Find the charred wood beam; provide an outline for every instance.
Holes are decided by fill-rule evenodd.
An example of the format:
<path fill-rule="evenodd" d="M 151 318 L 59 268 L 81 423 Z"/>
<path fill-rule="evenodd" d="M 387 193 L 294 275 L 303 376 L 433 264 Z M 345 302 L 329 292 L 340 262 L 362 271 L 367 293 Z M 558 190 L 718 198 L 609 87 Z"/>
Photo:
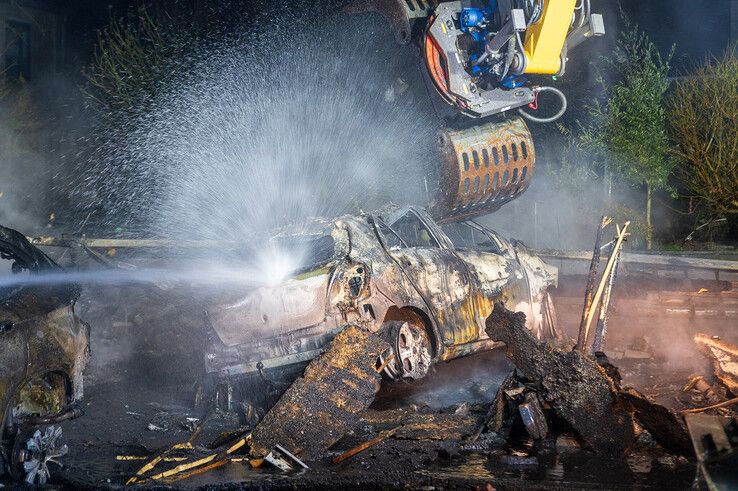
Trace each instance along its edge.
<path fill-rule="evenodd" d="M 592 301 L 592 307 L 587 314 L 584 330 L 584 343 L 580 349 L 587 343 L 590 326 L 594 318 L 594 312 L 601 300 L 603 292 L 605 291 L 606 285 L 610 278 L 614 273 L 615 264 L 624 241 L 627 235 L 627 229 L 630 223 L 628 220 L 621 229 L 618 225 L 617 232 L 617 240 L 613 247 L 597 290 Z"/>
<path fill-rule="evenodd" d="M 597 231 L 595 244 L 586 284 L 584 305 L 580 322 L 576 347 L 577 349 L 582 350 L 585 344 L 585 327 L 587 318 L 592 307 L 595 285 L 599 263 L 601 250 L 601 243 L 605 227 L 610 223 L 610 219 L 606 216 L 602 216 L 600 224 Z"/>
<path fill-rule="evenodd" d="M 672 410 L 655 403 L 647 397 L 633 388 L 628 387 L 620 391 L 619 396 L 631 405 L 637 421 L 649 432 L 656 442 L 671 452 L 686 456 L 693 456 L 693 449 L 687 427 L 682 417 Z"/>
<path fill-rule="evenodd" d="M 613 253 L 616 254 L 613 270 L 608 279 L 608 280 L 599 314 L 598 321 L 596 326 L 595 337 L 593 344 L 593 352 L 598 352 L 602 351 L 607 328 L 608 312 L 612 297 L 612 293 L 619 263 L 621 253 L 621 249 Z"/>
<path fill-rule="evenodd" d="M 596 362 L 578 350 L 564 351 L 544 343 L 539 343 L 525 326 L 525 315 L 520 312 L 514 313 L 497 304 L 486 322 L 486 331 L 491 339 L 500 340 L 506 343 L 507 355 L 524 376 L 538 386 L 539 393 L 553 408 L 559 417 L 567 421 L 578 434 L 595 452 L 611 455 L 622 455 L 635 438 L 630 408 L 617 399 L 617 387 Z"/>
<path fill-rule="evenodd" d="M 280 445 L 304 460 L 313 460 L 321 457 L 327 449 L 358 423 L 361 412 L 368 408 L 380 386 L 381 375 L 375 370 L 378 356 L 389 347 L 379 336 L 353 326 L 349 326 L 335 337 L 324 354 L 312 361 L 306 368 L 303 376 L 295 381 L 254 430 L 251 451 L 252 456 L 263 457 L 276 445 Z"/>
<path fill-rule="evenodd" d="M 532 382 L 540 396 L 547 401 L 559 417 L 568 423 L 585 443 L 595 452 L 610 455 L 622 455 L 635 440 L 634 421 L 638 421 L 668 452 L 691 456 L 692 452 L 686 427 L 680 415 L 666 407 L 658 405 L 632 388 L 620 389 L 620 378 L 617 368 L 609 363 L 602 353 L 596 360 L 577 350 L 567 351 L 537 341 L 525 326 L 525 315 L 520 312 L 514 313 L 497 304 L 486 322 L 486 331 L 490 338 L 506 342 L 507 355 L 524 377 Z M 488 416 L 488 428 L 495 429 L 495 412 Z"/>

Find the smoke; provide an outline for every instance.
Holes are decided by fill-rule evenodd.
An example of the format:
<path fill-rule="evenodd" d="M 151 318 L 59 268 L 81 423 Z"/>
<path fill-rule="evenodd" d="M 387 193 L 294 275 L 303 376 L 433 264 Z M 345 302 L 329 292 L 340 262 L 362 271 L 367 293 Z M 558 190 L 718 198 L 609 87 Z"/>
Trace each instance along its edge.
<path fill-rule="evenodd" d="M 411 49 L 398 49 L 385 25 L 378 26 L 386 32 L 376 33 L 367 28 L 367 18 L 357 19 L 338 16 L 321 18 L 319 23 L 293 17 L 265 32 L 247 32 L 233 40 L 201 48 L 187 61 L 177 60 L 177 76 L 164 85 L 146 113 L 123 118 L 115 129 L 118 146 L 105 149 L 100 159 L 86 164 L 89 168 L 74 193 L 78 201 L 101 211 L 111 229 L 121 225 L 147 235 L 196 238 L 244 240 L 259 232 L 288 224 L 297 225 L 314 216 L 332 217 L 346 213 L 375 208 L 389 202 L 425 201 L 424 176 L 435 167 L 434 149 L 435 119 L 429 108 L 417 70 L 407 69 L 417 63 Z"/>
<path fill-rule="evenodd" d="M 26 86 L 4 92 L 0 85 L 0 163 L 0 223 L 8 226 L 20 228 L 36 226 L 43 215 L 44 196 L 40 191 L 47 182 L 45 175 L 46 165 L 45 158 L 42 153 L 35 149 L 39 133 L 36 122 L 29 104 L 29 95 Z"/>
<path fill-rule="evenodd" d="M 602 177 L 602 170 L 585 154 L 577 154 L 564 150 L 567 144 L 562 137 L 536 140 L 535 136 L 537 157 L 536 170 L 530 186 L 523 195 L 489 216 L 483 217 L 480 221 L 506 236 L 518 239 L 535 249 L 590 250 L 594 243 L 596 231 L 602 215 L 607 215 L 617 223 L 631 222 L 629 230 L 632 234 L 628 240 L 628 248 L 642 247 L 645 230 L 644 213 L 645 198 L 640 188 L 618 180 L 608 181 Z"/>

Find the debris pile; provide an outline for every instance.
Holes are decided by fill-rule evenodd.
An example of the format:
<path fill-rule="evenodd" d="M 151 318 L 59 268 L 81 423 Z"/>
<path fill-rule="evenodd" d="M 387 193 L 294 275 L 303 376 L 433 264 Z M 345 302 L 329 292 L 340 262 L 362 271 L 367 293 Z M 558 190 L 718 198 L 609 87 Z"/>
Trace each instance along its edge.
<path fill-rule="evenodd" d="M 214 449 L 197 447 L 193 443 L 199 434 L 199 431 L 195 431 L 187 442 L 173 445 L 146 462 L 125 484 L 130 485 L 145 482 L 156 482 L 168 484 L 194 476 L 225 465 L 231 462 L 245 460 L 243 457 L 235 457 L 236 452 L 242 449 L 251 438 L 251 435 L 240 434 L 235 440 Z M 169 463 L 170 468 L 153 472 L 162 463 Z M 135 460 L 137 456 L 118 456 L 117 460 Z"/>
<path fill-rule="evenodd" d="M 715 376 L 734 396 L 738 396 L 738 346 L 729 343 L 716 337 L 699 333 L 693 338 L 701 352 L 707 356 L 712 362 Z"/>
<path fill-rule="evenodd" d="M 254 430 L 251 452 L 254 457 L 263 457 L 278 444 L 305 460 L 321 459 L 329 447 L 357 424 L 360 413 L 370 405 L 380 387 L 381 377 L 375 366 L 380 355 L 389 349 L 389 345 L 378 336 L 355 326 L 350 326 L 339 333 L 331 343 L 327 351 L 308 365 L 303 376 L 295 381 Z"/>
<path fill-rule="evenodd" d="M 634 389 L 620 387 L 620 377 L 616 367 L 610 364 L 601 352 L 594 359 L 577 350 L 567 351 L 537 341 L 525 327 L 525 314 L 511 312 L 498 303 L 487 321 L 487 335 L 506 343 L 508 356 L 523 375 L 517 379 L 519 384 L 535 391 L 526 393 L 520 415 L 529 414 L 531 423 L 525 425 L 532 437 L 546 428 L 538 410 L 541 400 L 550 406 L 556 416 L 567 422 L 585 444 L 595 452 L 611 455 L 623 455 L 636 439 L 634 421 L 650 432 L 655 440 L 671 452 L 690 456 L 691 449 L 686 428 L 675 412 L 652 401 Z M 508 398 L 511 390 L 503 386 L 502 391 Z M 499 409 L 495 415 L 498 422 L 494 427 L 499 427 Z"/>

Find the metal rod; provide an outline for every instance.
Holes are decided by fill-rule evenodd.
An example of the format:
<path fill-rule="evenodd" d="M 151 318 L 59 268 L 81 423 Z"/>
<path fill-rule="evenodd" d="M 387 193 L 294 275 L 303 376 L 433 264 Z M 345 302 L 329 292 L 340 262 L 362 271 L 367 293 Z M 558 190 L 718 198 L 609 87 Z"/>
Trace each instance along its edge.
<path fill-rule="evenodd" d="M 577 342 L 574 349 L 583 350 L 585 338 L 585 324 L 590 310 L 592 306 L 593 292 L 595 285 L 600 256 L 602 238 L 605 227 L 610 223 L 610 219 L 603 215 L 599 226 L 597 232 L 595 244 L 586 285 L 583 309 L 579 327 Z"/>

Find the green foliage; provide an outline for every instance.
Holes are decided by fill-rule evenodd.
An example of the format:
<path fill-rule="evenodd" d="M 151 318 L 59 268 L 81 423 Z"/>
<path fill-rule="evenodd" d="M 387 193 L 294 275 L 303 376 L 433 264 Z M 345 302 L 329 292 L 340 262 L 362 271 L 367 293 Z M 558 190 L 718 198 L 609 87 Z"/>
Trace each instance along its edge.
<path fill-rule="evenodd" d="M 104 113 L 117 110 L 131 111 L 138 108 L 154 95 L 160 83 L 174 75 L 171 61 L 178 58 L 182 47 L 167 36 L 167 29 L 160 20 L 153 18 L 145 8 L 141 6 L 133 17 L 112 20 L 109 26 L 98 34 L 98 41 L 92 64 L 83 72 L 89 83 L 85 93 L 92 106 Z"/>
<path fill-rule="evenodd" d="M 675 143 L 674 154 L 680 161 L 680 176 L 686 184 L 693 196 L 705 203 L 711 212 L 720 215 L 738 215 L 738 54 L 734 45 L 719 59 L 708 60 L 690 76 L 682 78 L 678 81 L 669 105 L 669 117 L 671 133 Z"/>
<path fill-rule="evenodd" d="M 541 172 L 546 173 L 546 179 L 556 188 L 575 196 L 583 196 L 592 193 L 592 183 L 599 179 L 596 169 L 596 165 L 582 165 L 581 162 L 591 162 L 597 158 L 583 135 L 588 131 L 580 125 L 576 135 L 568 128 L 560 124 L 558 128 L 565 138 L 560 154 L 559 165 L 554 168 L 550 166 L 542 167 Z"/>
<path fill-rule="evenodd" d="M 603 83 L 607 96 L 605 103 L 592 106 L 591 111 L 594 118 L 601 126 L 592 127 L 582 135 L 583 144 L 601 154 L 607 151 L 614 173 L 635 184 L 648 184 L 654 189 L 669 189 L 668 179 L 674 169 L 674 163 L 669 154 L 669 141 L 666 128 L 665 98 L 669 85 L 668 74 L 674 49 L 664 58 L 645 34 L 624 17 L 624 28 L 613 52 L 606 62 L 614 79 L 612 84 Z"/>
<path fill-rule="evenodd" d="M 637 185 L 646 185 L 645 216 L 645 236 L 647 249 L 651 249 L 653 232 L 651 217 L 654 190 L 665 189 L 672 191 L 668 181 L 676 164 L 670 152 L 670 142 L 667 132 L 665 101 L 669 85 L 668 75 L 674 51 L 673 47 L 667 56 L 662 56 L 646 34 L 641 31 L 621 13 L 623 28 L 611 55 L 604 58 L 608 77 L 599 77 L 605 95 L 603 101 L 595 101 L 589 108 L 591 119 L 589 125 L 581 128 L 576 139 L 578 146 L 589 152 L 595 162 L 601 162 L 611 170 L 613 177 Z"/>

